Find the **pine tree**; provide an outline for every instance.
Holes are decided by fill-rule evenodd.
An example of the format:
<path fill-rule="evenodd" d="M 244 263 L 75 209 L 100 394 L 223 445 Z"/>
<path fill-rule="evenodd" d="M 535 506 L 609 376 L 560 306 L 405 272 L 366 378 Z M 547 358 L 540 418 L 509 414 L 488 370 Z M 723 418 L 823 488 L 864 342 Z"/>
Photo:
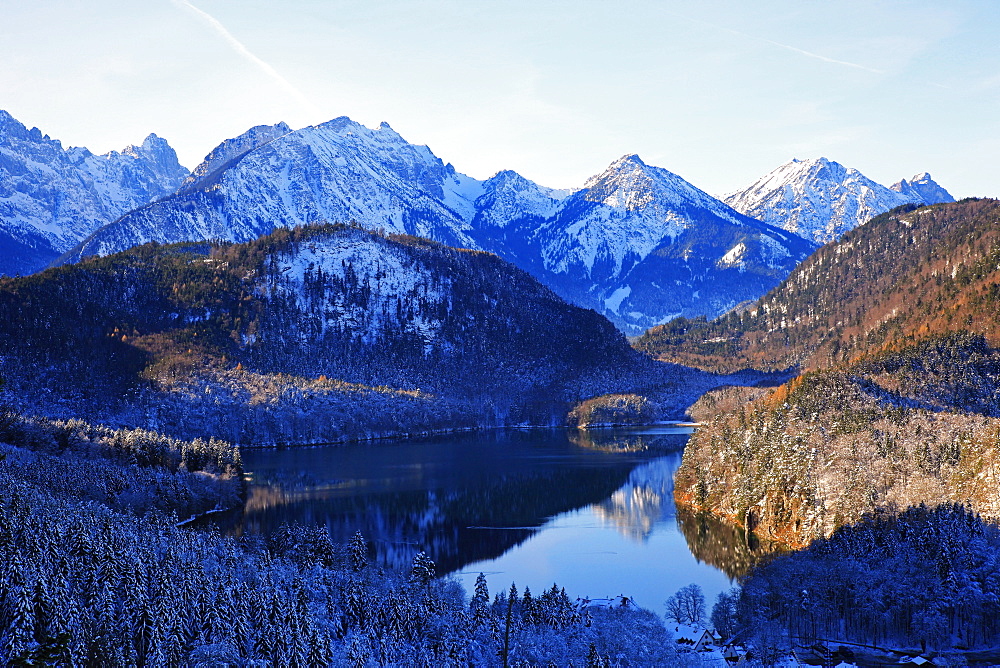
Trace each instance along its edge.
<path fill-rule="evenodd" d="M 329 636 L 324 633 L 312 628 L 308 638 L 309 650 L 307 658 L 307 665 L 312 667 L 319 666 L 329 666 L 333 660 L 333 653 Z"/>
<path fill-rule="evenodd" d="M 474 623 L 477 626 L 483 623 L 489 616 L 489 593 L 486 576 L 481 572 L 477 577 L 473 595 L 470 601 L 470 611 L 472 615 Z"/>
<path fill-rule="evenodd" d="M 357 531 L 350 540 L 349 547 L 349 552 L 350 566 L 354 572 L 361 572 L 368 564 L 368 552 L 365 540 L 361 532 Z"/>
<path fill-rule="evenodd" d="M 239 656 L 248 658 L 252 651 L 250 617 L 246 602 L 246 585 L 241 584 L 239 589 L 237 589 L 231 617 L 231 637 Z"/>
<path fill-rule="evenodd" d="M 509 667 L 510 651 L 510 641 L 512 629 L 514 622 L 514 608 L 518 601 L 518 590 L 513 582 L 506 598 L 506 609 L 505 614 L 503 642 L 500 651 L 500 655 L 504 668 Z"/>
<path fill-rule="evenodd" d="M 425 552 L 421 551 L 414 556 L 410 576 L 411 581 L 419 583 L 423 585 L 428 586 L 435 576 L 436 566 L 433 560 L 428 557 Z"/>
<path fill-rule="evenodd" d="M 536 602 L 531 593 L 529 588 L 525 586 L 521 601 L 521 609 L 522 619 L 528 624 L 534 624 L 538 623 L 538 617 L 536 607 Z"/>
<path fill-rule="evenodd" d="M 8 633 L 8 656 L 15 657 L 23 656 L 29 652 L 35 642 L 35 614 L 32 597 L 32 587 L 26 583 L 11 589 L 9 595 L 12 599 L 12 615 Z"/>

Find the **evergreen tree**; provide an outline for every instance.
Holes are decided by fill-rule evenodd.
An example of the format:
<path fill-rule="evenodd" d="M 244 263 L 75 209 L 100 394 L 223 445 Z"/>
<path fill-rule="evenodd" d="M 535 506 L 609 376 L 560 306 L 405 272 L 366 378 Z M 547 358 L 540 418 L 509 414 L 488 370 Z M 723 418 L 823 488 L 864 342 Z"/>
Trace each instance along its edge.
<path fill-rule="evenodd" d="M 430 582 L 434 579 L 436 567 L 434 562 L 427 556 L 425 552 L 421 551 L 414 556 L 410 576 L 411 581 L 421 584 L 425 586 L 429 586 Z"/>
<path fill-rule="evenodd" d="M 361 572 L 368 564 L 368 551 L 366 542 L 361 532 L 357 531 L 352 537 L 349 543 L 349 557 L 352 570 L 356 572 Z"/>

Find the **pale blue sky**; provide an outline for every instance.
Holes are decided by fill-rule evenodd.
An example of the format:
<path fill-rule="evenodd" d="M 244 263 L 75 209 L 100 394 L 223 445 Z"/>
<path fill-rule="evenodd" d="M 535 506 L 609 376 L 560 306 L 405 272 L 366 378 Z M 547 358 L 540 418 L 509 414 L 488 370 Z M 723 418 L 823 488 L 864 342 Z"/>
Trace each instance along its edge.
<path fill-rule="evenodd" d="M 257 124 L 285 121 L 295 128 L 345 115 L 372 127 L 385 120 L 412 143 L 425 144 L 459 170 L 481 179 L 507 167 L 552 188 L 577 186 L 624 153 L 638 153 L 646 162 L 665 167 L 715 195 L 742 187 L 790 158 L 829 157 L 887 184 L 926 170 L 957 196 L 1000 196 L 1000 3 L 993 0 L 935 2 L 771 0 L 752 2 L 423 1 L 251 0 L 0 0 L 0 108 L 69 145 L 83 145 L 97 152 L 119 149 L 153 131 L 169 140 L 186 166 L 193 168 L 214 145 Z"/>

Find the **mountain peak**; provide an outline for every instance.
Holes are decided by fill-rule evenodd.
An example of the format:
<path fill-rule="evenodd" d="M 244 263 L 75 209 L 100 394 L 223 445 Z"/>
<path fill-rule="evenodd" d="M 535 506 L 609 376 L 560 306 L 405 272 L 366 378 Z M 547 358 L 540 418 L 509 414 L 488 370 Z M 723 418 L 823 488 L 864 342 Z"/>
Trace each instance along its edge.
<path fill-rule="evenodd" d="M 37 127 L 33 127 L 29 130 L 27 126 L 19 121 L 8 112 L 0 110 L 0 131 L 4 132 L 2 138 L 6 143 L 15 140 L 28 141 L 32 143 L 39 144 L 50 142 L 54 142 L 58 145 L 58 149 L 62 151 L 62 146 L 60 142 L 50 139 L 49 135 L 44 135 Z"/>
<path fill-rule="evenodd" d="M 629 211 L 641 208 L 653 200 L 653 192 L 656 188 L 655 180 L 650 168 L 635 154 L 628 154 L 614 161 L 605 171 L 588 179 L 583 187 L 588 191 L 584 196 L 588 201 L 599 202 L 612 207 L 623 207 Z"/>
<path fill-rule="evenodd" d="M 898 192 L 911 198 L 914 202 L 926 204 L 949 203 L 955 201 L 951 194 L 933 180 L 929 172 L 924 172 L 913 177 L 908 181 L 904 178 L 891 186 L 891 190 Z"/>
<path fill-rule="evenodd" d="M 150 133 L 140 145 L 129 144 L 121 153 L 135 157 L 141 154 L 150 155 L 155 155 L 168 152 L 174 152 L 165 139 L 161 138 L 154 133 Z"/>
<path fill-rule="evenodd" d="M 318 124 L 312 127 L 321 128 L 325 128 L 334 130 L 338 132 L 346 128 L 357 128 L 364 127 L 347 116 L 340 116 Z"/>
<path fill-rule="evenodd" d="M 807 174 L 814 178 L 832 182 L 842 182 L 850 175 L 860 174 L 856 169 L 846 167 L 840 163 L 822 156 L 803 160 L 794 160 L 786 166 L 793 164 L 801 165 L 798 169 L 790 170 Z"/>
<path fill-rule="evenodd" d="M 495 189 L 499 187 L 522 187 L 532 183 L 527 179 L 515 171 L 508 169 L 498 171 L 498 172 L 484 182 L 485 186 Z"/>
<path fill-rule="evenodd" d="M 0 109 L 0 128 L 11 124 L 23 125 L 8 112 L 6 110 Z"/>
<path fill-rule="evenodd" d="M 689 206 L 706 207 L 722 217 L 734 221 L 740 217 L 738 213 L 693 185 L 678 175 L 664 168 L 648 165 L 637 154 L 628 154 L 616 160 L 603 172 L 588 179 L 584 187 L 584 196 L 588 201 L 599 202 L 611 207 L 632 211 L 641 209 L 653 203 L 661 207 Z"/>
<path fill-rule="evenodd" d="M 304 130 L 312 129 L 322 131 L 331 132 L 342 137 L 355 136 L 383 144 L 412 146 L 397 132 L 386 121 L 382 121 L 376 128 L 372 129 L 346 116 L 341 116 L 334 119 L 313 126 Z"/>
<path fill-rule="evenodd" d="M 637 170 L 644 170 L 649 166 L 636 154 L 626 154 L 613 162 L 606 171 Z"/>
<path fill-rule="evenodd" d="M 141 145 L 144 148 L 151 149 L 161 147 L 168 142 L 154 133 L 149 133 Z"/>
<path fill-rule="evenodd" d="M 140 146 L 130 145 L 122 153 L 138 160 L 142 160 L 146 162 L 157 178 L 165 183 L 179 183 L 189 174 L 188 170 L 179 163 L 176 152 L 167 141 L 154 133 L 149 133 Z"/>
<path fill-rule="evenodd" d="M 569 191 L 546 188 L 537 184 L 514 171 L 508 169 L 500 171 L 482 183 L 482 194 L 475 200 L 476 212 L 473 225 L 481 229 L 503 228 L 516 220 L 532 217 L 539 219 L 545 219 L 555 214 L 560 203 L 569 195 Z"/>
<path fill-rule="evenodd" d="M 652 170 L 658 168 L 652 168 L 641 160 L 637 154 L 626 154 L 614 161 L 602 172 L 589 178 L 585 183 L 584 188 L 592 188 L 609 179 L 645 177 L 649 178 Z"/>
<path fill-rule="evenodd" d="M 738 211 L 817 243 L 826 243 L 833 240 L 876 215 L 914 199 L 911 195 L 893 191 L 873 181 L 856 169 L 847 167 L 825 157 L 805 159 L 796 158 L 773 170 L 746 188 L 726 196 L 724 200 Z"/>

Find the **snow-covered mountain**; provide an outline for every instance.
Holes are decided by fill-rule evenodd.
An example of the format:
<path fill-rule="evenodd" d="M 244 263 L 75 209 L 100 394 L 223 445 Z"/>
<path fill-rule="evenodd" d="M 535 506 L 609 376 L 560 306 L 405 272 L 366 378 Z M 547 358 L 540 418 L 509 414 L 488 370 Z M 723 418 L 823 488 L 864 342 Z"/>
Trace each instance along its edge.
<path fill-rule="evenodd" d="M 504 228 L 512 221 L 525 218 L 545 219 L 555 214 L 560 204 L 573 191 L 547 188 L 540 186 L 511 170 L 503 170 L 484 182 L 482 188 L 483 193 L 475 202 L 476 212 L 473 226 L 477 229 Z"/>
<path fill-rule="evenodd" d="M 946 190 L 934 181 L 928 172 L 913 176 L 909 181 L 903 179 L 889 187 L 894 191 L 912 197 L 915 202 L 928 204 L 945 203 L 955 202 L 954 197 Z"/>
<path fill-rule="evenodd" d="M 654 325 L 681 315 L 714 317 L 771 289 L 814 249 L 813 245 L 791 234 L 747 217 L 665 169 L 646 165 L 637 155 L 627 155 L 614 162 L 607 170 L 589 179 L 583 188 L 561 198 L 550 216 L 540 220 L 536 217 L 510 224 L 524 245 L 518 249 L 508 232 L 506 246 L 492 249 L 540 277 L 565 298 L 603 313 L 626 333 L 637 334 Z"/>
<path fill-rule="evenodd" d="M 79 242 L 96 229 L 135 208 L 174 191 L 189 172 L 178 163 L 174 150 L 164 140 L 151 133 L 141 145 L 97 156 L 81 147 L 64 148 L 60 142 L 50 138 L 35 127 L 29 130 L 5 111 L 0 110 L 0 274 L 31 273 L 40 269 Z"/>
<path fill-rule="evenodd" d="M 259 126 L 215 149 L 175 195 L 132 212 L 95 233 L 73 252 L 75 256 L 107 254 L 150 241 L 165 242 L 206 239 L 246 242 L 281 226 L 298 226 L 306 223 L 355 221 L 366 228 L 426 237 L 456 246 L 475 247 L 467 235 L 476 197 L 482 193 L 481 183 L 458 173 L 431 153 L 427 147 L 410 145 L 385 123 L 373 130 L 344 117 L 291 132 L 286 125 Z"/>
<path fill-rule="evenodd" d="M 427 147 L 409 144 L 386 124 L 372 130 L 344 117 L 292 132 L 286 125 L 260 126 L 217 147 L 174 194 L 128 214 L 94 233 L 64 259 L 116 252 L 147 241 L 168 242 L 207 239 L 247 241 L 278 227 L 325 221 L 353 221 L 363 227 L 430 238 L 449 245 L 493 252 L 530 272 L 566 299 L 602 312 L 630 335 L 677 315 L 713 317 L 772 288 L 814 247 L 797 237 L 749 218 L 664 169 L 648 166 L 635 155 L 624 156 L 576 191 L 544 188 L 509 170 L 482 182 L 462 174 L 436 157 Z"/>
<path fill-rule="evenodd" d="M 909 203 L 928 204 L 954 201 L 950 194 L 926 173 L 916 176 L 910 181 L 902 180 L 891 188 L 878 184 L 857 170 L 823 158 L 804 160 L 794 159 L 772 171 L 744 189 L 726 196 L 724 200 L 738 211 L 821 244 L 834 240 L 873 217 L 898 206 Z"/>

